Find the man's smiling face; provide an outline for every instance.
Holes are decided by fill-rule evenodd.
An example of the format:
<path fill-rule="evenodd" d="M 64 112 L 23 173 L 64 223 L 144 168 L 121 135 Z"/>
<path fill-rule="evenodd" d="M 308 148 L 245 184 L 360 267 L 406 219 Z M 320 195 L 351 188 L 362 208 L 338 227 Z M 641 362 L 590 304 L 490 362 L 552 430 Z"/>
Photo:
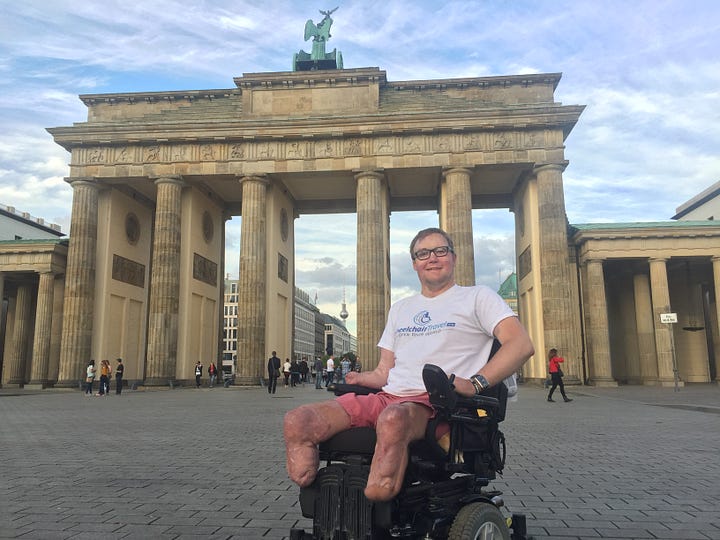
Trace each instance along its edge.
<path fill-rule="evenodd" d="M 435 253 L 431 252 L 428 258 L 423 260 L 416 257 L 413 261 L 413 267 L 417 273 L 424 293 L 428 293 L 439 294 L 454 284 L 454 270 L 456 259 L 454 252 L 448 252 L 444 257 L 439 257 Z M 424 250 L 431 250 L 442 247 L 448 246 L 447 240 L 440 234 L 435 233 L 425 237 L 420 240 L 413 246 L 414 254 Z"/>

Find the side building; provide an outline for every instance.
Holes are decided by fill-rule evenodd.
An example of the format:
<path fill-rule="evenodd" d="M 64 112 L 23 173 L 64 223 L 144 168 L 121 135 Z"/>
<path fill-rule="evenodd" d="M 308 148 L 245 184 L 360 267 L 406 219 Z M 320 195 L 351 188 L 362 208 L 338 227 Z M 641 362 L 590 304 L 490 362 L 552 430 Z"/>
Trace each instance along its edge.
<path fill-rule="evenodd" d="M 13 206 L 0 205 L 0 387 L 33 387 L 44 388 L 57 378 L 61 336 L 63 296 L 68 245 L 60 226 L 18 211 Z"/>

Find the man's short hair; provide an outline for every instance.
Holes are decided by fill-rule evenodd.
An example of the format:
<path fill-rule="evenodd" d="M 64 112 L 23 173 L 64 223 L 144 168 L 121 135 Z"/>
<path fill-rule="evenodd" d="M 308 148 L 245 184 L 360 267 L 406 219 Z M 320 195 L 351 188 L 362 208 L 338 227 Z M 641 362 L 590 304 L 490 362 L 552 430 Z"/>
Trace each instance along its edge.
<path fill-rule="evenodd" d="M 454 252 L 454 244 L 452 239 L 448 233 L 443 230 L 439 228 L 427 228 L 418 232 L 411 242 L 410 247 L 410 251 L 411 257 L 414 257 L 414 248 L 416 243 L 428 236 L 435 234 L 439 234 L 443 236 L 447 242 L 447 244 Z"/>

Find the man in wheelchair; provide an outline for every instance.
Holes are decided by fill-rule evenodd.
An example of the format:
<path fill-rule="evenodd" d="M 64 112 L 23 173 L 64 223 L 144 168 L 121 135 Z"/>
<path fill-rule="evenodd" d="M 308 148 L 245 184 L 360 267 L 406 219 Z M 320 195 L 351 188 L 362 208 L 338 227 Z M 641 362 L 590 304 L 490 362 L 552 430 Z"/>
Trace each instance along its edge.
<path fill-rule="evenodd" d="M 375 370 L 348 374 L 347 384 L 374 389 L 370 394 L 363 391 L 344 393 L 334 400 L 302 406 L 287 413 L 284 424 L 288 474 L 305 491 L 306 504 L 315 518 L 314 537 L 332 539 L 399 537 L 419 537 L 418 516 L 408 517 L 409 523 L 391 523 L 400 502 L 395 499 L 403 488 L 418 479 L 405 477 L 410 461 L 409 444 L 425 439 L 430 425 L 438 438 L 450 433 L 449 451 L 458 453 L 451 440 L 459 434 L 450 421 L 458 402 L 471 412 L 476 405 L 486 405 L 485 413 L 496 426 L 499 406 L 480 395 L 515 372 L 535 352 L 529 336 L 507 304 L 492 290 L 484 286 L 462 287 L 455 284 L 454 271 L 456 258 L 451 237 L 441 229 L 431 228 L 420 231 L 410 244 L 410 256 L 421 285 L 421 293 L 397 302 L 391 307 L 385 329 L 379 343 L 381 360 Z M 327 503 L 336 508 L 324 521 L 335 525 L 318 523 L 319 501 L 306 502 L 322 490 L 317 484 L 320 450 L 318 445 L 351 428 L 373 428 L 371 455 L 364 456 L 360 443 L 354 440 L 344 452 L 325 445 L 323 459 L 349 461 L 351 466 L 360 465 L 360 477 L 347 477 L 346 469 L 338 470 L 344 478 L 334 483 L 345 485 Z M 438 480 L 458 484 L 452 479 L 468 467 L 443 467 L 443 472 L 435 474 Z M 349 504 L 346 495 L 352 492 L 357 499 L 358 512 L 371 514 L 367 520 L 342 507 Z M 440 370 L 424 376 L 425 364 L 436 364 Z M 430 527 L 439 532 L 434 536 L 424 530 L 425 538 L 441 538 L 443 533 L 436 524 Z M 491 363 L 487 362 L 496 339 L 501 345 Z M 483 422 L 477 406 L 472 421 Z M 450 456 L 450 462 L 463 460 L 461 456 Z M 439 491 L 441 500 L 451 495 Z M 428 452 L 437 454 L 437 446 Z M 327 475 L 328 466 L 321 473 Z"/>

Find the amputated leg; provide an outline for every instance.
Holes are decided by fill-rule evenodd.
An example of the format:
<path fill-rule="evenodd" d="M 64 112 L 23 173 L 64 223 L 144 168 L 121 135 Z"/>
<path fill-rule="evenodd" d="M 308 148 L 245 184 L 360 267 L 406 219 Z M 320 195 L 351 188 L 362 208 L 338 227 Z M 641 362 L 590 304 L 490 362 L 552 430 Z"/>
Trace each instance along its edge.
<path fill-rule="evenodd" d="M 284 423 L 284 435 L 286 446 L 286 466 L 290 479 L 301 487 L 306 487 L 313 482 L 317 473 L 319 462 L 318 444 L 328 439 L 337 433 L 350 428 L 350 417 L 342 407 L 335 400 L 326 402 L 304 405 L 288 412 L 285 416 Z"/>
<path fill-rule="evenodd" d="M 376 501 L 387 501 L 396 496 L 401 489 L 408 460 L 408 445 L 411 441 L 423 438 L 428 420 L 432 413 L 430 409 L 422 405 L 411 403 L 404 403 L 390 406 L 384 410 L 378 418 L 376 429 L 377 441 L 365 492 L 366 498 Z"/>

